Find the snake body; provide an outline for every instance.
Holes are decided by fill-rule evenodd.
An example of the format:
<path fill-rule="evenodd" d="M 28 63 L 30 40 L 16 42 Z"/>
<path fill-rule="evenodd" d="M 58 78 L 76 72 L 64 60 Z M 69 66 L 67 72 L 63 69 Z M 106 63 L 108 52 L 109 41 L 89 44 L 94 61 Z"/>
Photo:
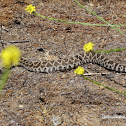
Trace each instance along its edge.
<path fill-rule="evenodd" d="M 31 61 L 26 58 L 22 57 L 20 61 L 20 66 L 25 68 L 30 71 L 37 72 L 48 73 L 56 71 L 64 71 L 73 69 L 79 67 L 77 66 L 82 66 L 87 63 L 91 63 L 96 64 L 105 68 L 109 70 L 115 71 L 118 72 L 126 73 L 126 66 L 122 65 L 121 65 L 110 60 L 108 58 L 101 54 L 97 53 L 93 52 L 95 51 L 91 51 L 87 53 L 86 54 L 83 50 L 83 52 L 81 52 L 72 56 L 58 59 L 57 60 L 49 61 Z"/>

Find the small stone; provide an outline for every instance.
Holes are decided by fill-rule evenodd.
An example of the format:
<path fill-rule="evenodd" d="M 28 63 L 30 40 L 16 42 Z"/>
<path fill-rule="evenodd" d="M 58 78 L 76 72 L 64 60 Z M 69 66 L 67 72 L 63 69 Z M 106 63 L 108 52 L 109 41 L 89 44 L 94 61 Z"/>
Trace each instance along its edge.
<path fill-rule="evenodd" d="M 22 108 L 24 108 L 24 106 L 25 105 L 21 104 L 19 106 L 20 110 Z"/>
<path fill-rule="evenodd" d="M 109 76 L 110 78 L 114 78 L 114 74 L 112 73 L 110 73 Z"/>
<path fill-rule="evenodd" d="M 62 124 L 61 123 L 61 118 L 57 116 L 53 115 L 52 116 L 52 121 L 54 125 L 55 126 Z"/>

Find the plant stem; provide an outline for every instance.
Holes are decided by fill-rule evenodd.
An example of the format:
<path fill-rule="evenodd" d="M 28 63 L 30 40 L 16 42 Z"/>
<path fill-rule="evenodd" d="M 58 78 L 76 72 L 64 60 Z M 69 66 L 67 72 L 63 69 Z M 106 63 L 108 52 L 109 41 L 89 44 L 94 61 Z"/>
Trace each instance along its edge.
<path fill-rule="evenodd" d="M 6 82 L 7 82 L 9 74 L 10 69 L 5 69 L 4 73 L 2 75 L 0 82 L 0 93 L 2 91 L 3 87 L 4 87 Z"/>

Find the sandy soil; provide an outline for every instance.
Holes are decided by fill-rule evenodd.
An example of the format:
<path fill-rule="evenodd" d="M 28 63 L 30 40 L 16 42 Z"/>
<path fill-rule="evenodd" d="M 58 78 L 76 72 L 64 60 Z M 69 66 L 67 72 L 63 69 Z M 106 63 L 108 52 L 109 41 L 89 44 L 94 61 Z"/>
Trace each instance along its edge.
<path fill-rule="evenodd" d="M 14 67 L 11 71 L 9 79 L 0 97 L 0 125 L 3 126 L 95 126 L 126 126 L 126 97 L 120 94 L 108 90 L 92 83 L 73 73 L 74 70 L 63 72 L 59 72 L 47 74 L 30 72 L 21 67 Z M 36 6 L 36 10 L 41 14 L 55 18 L 71 21 L 97 23 L 103 23 L 79 6 L 72 0 L 18 0 L 0 0 L 0 8 L 1 16 L 0 14 L 1 29 L 0 33 L 1 41 L 5 43 L 0 45 L 0 51 L 4 47 L 10 44 L 10 41 L 30 40 L 26 43 L 12 43 L 19 47 L 25 57 L 34 60 L 39 60 L 43 58 L 45 54 L 37 49 L 43 48 L 45 51 L 49 51 L 51 55 L 58 56 L 62 56 L 67 55 L 69 59 L 69 55 L 77 53 L 81 50 L 84 44 L 88 42 L 93 42 L 95 45 L 95 50 L 105 50 L 126 47 L 126 37 L 125 37 L 109 27 L 96 27 L 73 24 L 68 24 L 55 21 L 52 21 L 31 15 L 25 12 L 24 9 L 26 5 L 33 4 Z M 100 1 L 95 0 L 89 1 L 79 0 L 83 5 L 93 10 L 111 24 L 126 24 L 126 4 L 125 0 L 120 1 L 116 0 Z M 112 87 L 121 91 L 126 92 L 126 74 L 112 72 L 93 64 L 86 64 L 85 69 L 93 73 L 111 72 L 107 75 L 98 75 L 90 76 L 88 77 L 107 86 Z M 126 64 L 126 51 L 120 51 L 122 52 L 111 53 L 106 56 L 117 62 L 122 64 Z M 124 33 L 126 33 L 126 28 L 124 27 L 119 29 Z"/>

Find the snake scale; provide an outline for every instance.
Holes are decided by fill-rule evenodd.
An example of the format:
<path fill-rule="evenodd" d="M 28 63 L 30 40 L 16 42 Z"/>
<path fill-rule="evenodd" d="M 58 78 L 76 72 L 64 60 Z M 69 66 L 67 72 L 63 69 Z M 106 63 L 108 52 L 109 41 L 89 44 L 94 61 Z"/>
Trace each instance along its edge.
<path fill-rule="evenodd" d="M 93 52 L 95 51 L 91 51 L 87 53 L 86 54 L 83 50 L 83 52 L 81 52 L 72 56 L 68 57 L 60 58 L 56 60 L 48 61 L 31 61 L 26 58 L 22 57 L 20 61 L 20 66 L 25 68 L 30 71 L 42 73 L 48 73 L 56 71 L 64 71 L 73 69 L 79 67 L 77 66 L 82 66 L 87 63 L 91 63 L 96 64 L 105 68 L 109 70 L 115 71 L 117 72 L 126 73 L 126 66 L 122 65 L 121 65 L 110 60 L 108 58 L 101 54 L 97 53 Z"/>

